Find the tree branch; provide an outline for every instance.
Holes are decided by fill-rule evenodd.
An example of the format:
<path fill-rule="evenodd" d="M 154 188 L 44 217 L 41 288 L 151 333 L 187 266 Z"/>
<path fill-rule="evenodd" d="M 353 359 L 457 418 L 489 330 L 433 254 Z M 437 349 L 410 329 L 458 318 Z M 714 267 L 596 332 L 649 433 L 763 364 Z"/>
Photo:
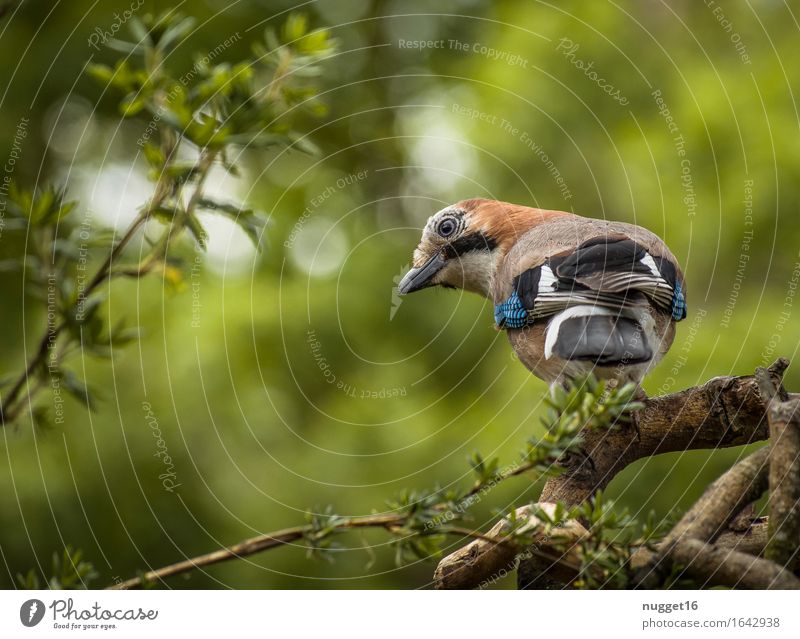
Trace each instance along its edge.
<path fill-rule="evenodd" d="M 732 446 L 767 438 L 763 399 L 754 376 L 717 378 L 700 387 L 649 400 L 638 416 L 638 437 L 633 428 L 586 430 L 584 455 L 574 455 L 565 473 L 548 481 L 542 494 L 563 495 L 562 501 L 573 506 L 606 485 L 614 475 L 634 459 L 671 450 Z M 752 566 L 744 572 L 744 584 L 774 583 L 773 587 L 791 587 L 790 573 L 773 564 L 742 552 L 760 553 L 765 546 L 767 523 L 760 519 L 743 530 L 724 530 L 734 516 L 766 489 L 768 448 L 763 448 L 733 467 L 708 489 L 670 534 L 659 555 L 644 550 L 638 566 L 673 562 L 675 549 L 682 546 L 677 555 L 683 559 L 694 553 L 686 565 L 714 565 L 724 553 L 740 566 L 746 557 Z M 435 528 L 440 533 L 472 537 L 474 541 L 442 560 L 436 570 L 434 586 L 441 589 L 472 588 L 487 585 L 516 567 L 525 568 L 530 577 L 521 587 L 550 580 L 568 585 L 580 572 L 580 561 L 571 551 L 589 532 L 574 519 L 559 529 L 558 539 L 548 539 L 540 520 L 530 514 L 531 506 L 516 510 L 517 518 L 528 519 L 522 526 L 502 520 L 486 533 L 451 527 Z M 259 536 L 219 550 L 163 567 L 114 585 L 112 589 L 132 588 L 210 565 L 247 556 L 304 539 L 315 533 L 309 524 Z M 381 527 L 395 534 L 406 530 L 409 515 L 397 514 L 338 520 L 330 529 L 337 531 L 368 527 Z M 779 360 L 768 372 L 779 382 L 787 361 Z M 529 468 L 524 463 L 500 475 L 498 481 L 520 474 Z M 556 504 L 543 499 L 538 505 L 551 515 Z M 724 569 L 719 570 L 719 583 L 731 581 Z M 471 496 L 483 489 L 480 483 L 465 494 Z M 702 543 L 719 537 L 714 548 Z M 701 546 L 682 543 L 688 540 L 701 542 Z"/>
<path fill-rule="evenodd" d="M 570 544 L 579 540 L 589 532 L 577 521 L 572 521 L 573 528 L 564 530 L 564 534 L 556 542 L 541 535 L 533 545 L 537 551 L 536 561 L 527 561 L 534 559 L 524 547 L 517 545 L 513 549 L 477 539 L 444 558 L 439 564 L 434 575 L 434 587 L 438 589 L 460 589 L 481 588 L 491 584 L 504 577 L 522 561 L 526 561 L 525 569 L 541 584 L 542 577 L 561 585 L 570 583 L 577 576 L 577 569 L 572 568 L 574 562 L 570 557 Z M 766 518 L 756 518 L 745 525 L 734 528 L 733 522 L 730 528 L 721 533 L 714 543 L 714 547 L 721 552 L 735 551 L 755 557 L 761 555 L 766 547 L 768 536 L 768 522 Z M 485 536 L 502 538 L 509 530 L 509 523 L 504 519 L 496 524 Z M 634 556 L 640 565 L 653 555 L 648 551 L 642 550 Z M 516 510 L 517 518 L 526 518 L 531 510 L 529 505 Z M 538 504 L 551 512 L 553 504 Z"/>
<path fill-rule="evenodd" d="M 568 505 L 576 505 L 590 498 L 597 490 L 605 488 L 618 473 L 636 460 L 668 452 L 731 447 L 766 440 L 769 436 L 765 413 L 765 404 L 754 376 L 716 377 L 702 386 L 688 389 L 669 395 L 647 399 L 644 408 L 636 415 L 638 432 L 633 428 L 622 428 L 612 431 L 585 431 L 584 457 L 573 461 L 573 467 L 567 467 L 566 472 L 548 481 L 544 488 L 540 500 L 548 502 L 562 502 Z M 788 364 L 782 357 L 769 368 L 769 374 L 779 382 Z"/>
<path fill-rule="evenodd" d="M 800 580 L 789 571 L 776 563 L 734 550 L 730 550 L 706 543 L 697 539 L 686 538 L 679 541 L 671 551 L 672 560 L 683 568 L 682 572 L 704 586 L 724 586 L 733 588 L 756 589 L 800 589 Z"/>
<path fill-rule="evenodd" d="M 734 528 L 733 522 L 730 526 L 729 529 L 720 534 L 713 544 L 718 548 L 724 550 L 733 550 L 755 556 L 761 556 L 766 546 L 768 538 L 768 522 L 767 518 L 758 518 L 751 521 L 746 527 L 740 528 Z"/>
<path fill-rule="evenodd" d="M 528 533 L 532 535 L 530 544 L 511 543 L 500 544 L 496 541 L 504 539 L 512 529 L 508 519 L 503 519 L 481 538 L 475 540 L 448 556 L 439 563 L 434 574 L 434 588 L 439 589 L 467 589 L 484 587 L 503 577 L 523 559 L 535 560 L 540 570 L 563 583 L 567 583 L 576 577 L 579 570 L 569 556 L 569 549 L 565 552 L 561 550 L 589 533 L 579 522 L 572 520 L 559 530 L 558 549 L 553 547 L 553 541 L 542 532 L 538 532 L 542 522 L 531 514 L 531 506 L 525 506 L 516 510 L 517 519 L 526 520 L 524 525 L 516 529 L 517 533 Z M 540 507 L 552 516 L 557 505 L 550 503 L 539 503 Z"/>
<path fill-rule="evenodd" d="M 566 468 L 566 472 L 549 480 L 544 486 L 540 500 L 576 505 L 588 500 L 597 490 L 605 488 L 616 475 L 635 460 L 663 453 L 697 449 L 711 449 L 737 446 L 768 439 L 769 431 L 765 414 L 765 406 L 768 400 L 759 391 L 759 384 L 754 376 L 716 377 L 703 385 L 668 395 L 647 399 L 645 406 L 636 416 L 636 428 L 621 428 L 609 433 L 587 431 L 585 435 L 585 457 L 576 465 Z M 780 358 L 766 370 L 774 385 L 782 390 L 781 381 L 789 362 L 784 358 Z M 523 588 L 531 587 L 530 579 L 522 576 L 534 574 L 529 569 L 519 571 L 518 587 Z"/>
<path fill-rule="evenodd" d="M 140 587 L 155 581 L 160 581 L 172 576 L 233 559 L 238 559 L 302 539 L 314 531 L 310 524 L 286 529 L 257 536 L 227 547 L 147 572 L 142 575 L 111 585 L 107 589 L 122 590 Z M 339 530 L 372 527 L 390 528 L 402 524 L 405 519 L 399 515 L 382 515 L 355 519 L 344 520 L 335 527 Z"/>
<path fill-rule="evenodd" d="M 756 374 L 762 394 L 768 398 L 767 415 L 770 434 L 769 481 L 770 492 L 769 503 L 769 539 L 765 552 L 765 556 L 781 565 L 788 566 L 793 564 L 798 555 L 800 536 L 800 400 L 787 398 L 775 384 L 764 369 L 757 369 Z"/>
<path fill-rule="evenodd" d="M 767 465 L 769 454 L 769 447 L 763 447 L 737 463 L 709 486 L 703 494 L 684 515 L 665 539 L 665 545 L 685 537 L 709 541 L 715 539 L 744 507 L 759 498 L 767 488 Z"/>
<path fill-rule="evenodd" d="M 638 569 L 633 582 L 640 588 L 650 589 L 659 587 L 675 561 L 673 553 L 678 544 L 689 538 L 709 543 L 722 532 L 743 507 L 757 499 L 767 488 L 769 448 L 764 447 L 739 462 L 709 486 L 703 494 L 673 528 L 659 545 L 659 552 L 640 551 L 631 563 Z"/>
<path fill-rule="evenodd" d="M 311 537 L 317 532 L 311 524 L 284 529 L 257 536 L 227 547 L 146 572 L 139 576 L 108 586 L 109 590 L 124 590 L 141 587 L 173 576 L 234 559 L 239 559 Z M 332 525 L 330 530 L 337 532 L 365 528 L 383 528 L 395 534 L 401 535 L 406 530 L 402 527 L 408 523 L 409 515 L 401 514 L 378 515 L 359 518 L 343 519 Z M 514 554 L 525 549 L 512 538 L 501 535 L 485 534 L 464 528 L 448 526 L 435 529 L 439 533 L 473 538 L 484 547 L 490 547 L 502 556 L 507 552 Z M 546 559 L 555 565 L 565 564 L 567 560 L 551 553 Z"/>
<path fill-rule="evenodd" d="M 59 337 L 66 327 L 66 323 L 62 321 L 51 326 L 46 327 L 36 349 L 22 372 L 0 402 L 0 427 L 12 423 L 19 418 L 26 407 L 25 400 L 30 404 L 33 392 L 22 394 L 23 389 L 35 375 L 37 369 L 46 365 L 49 349 L 54 347 Z M 162 176 L 157 184 L 154 194 L 148 204 L 133 220 L 119 239 L 112 247 L 104 260 L 82 292 L 84 301 L 104 282 L 113 276 L 112 267 L 123 251 L 149 217 L 152 211 L 160 205 L 168 193 L 168 188 Z M 79 303 L 77 299 L 72 307 L 78 307 Z"/>

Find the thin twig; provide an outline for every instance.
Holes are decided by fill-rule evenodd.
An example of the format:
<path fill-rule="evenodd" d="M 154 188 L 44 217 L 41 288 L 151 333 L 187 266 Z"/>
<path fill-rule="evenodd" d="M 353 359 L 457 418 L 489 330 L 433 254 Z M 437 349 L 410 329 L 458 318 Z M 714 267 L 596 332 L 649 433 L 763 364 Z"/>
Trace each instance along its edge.
<path fill-rule="evenodd" d="M 136 588 L 180 574 L 230 560 L 239 559 L 292 543 L 305 538 L 315 530 L 309 525 L 305 525 L 281 530 L 257 536 L 227 547 L 146 572 L 140 576 L 111 585 L 107 589 L 120 590 Z M 332 528 L 339 531 L 367 528 L 384 528 L 395 534 L 402 534 L 409 517 L 405 515 L 381 515 L 347 519 L 337 523 Z M 447 526 L 435 531 L 439 533 L 471 538 L 495 545 L 503 545 L 518 551 L 526 546 L 513 539 L 488 535 L 467 528 Z M 561 563 L 573 570 L 580 569 L 561 558 L 544 553 L 540 553 L 543 558 L 556 563 Z"/>
<path fill-rule="evenodd" d="M 227 547 L 146 572 L 142 575 L 111 585 L 107 589 L 127 589 L 139 587 L 155 581 L 233 559 L 243 558 L 269 549 L 285 545 L 303 538 L 314 530 L 310 524 L 285 529 L 257 536 Z M 399 515 L 383 515 L 361 518 L 348 519 L 338 523 L 333 527 L 338 530 L 373 527 L 389 527 L 402 524 L 406 519 Z"/>

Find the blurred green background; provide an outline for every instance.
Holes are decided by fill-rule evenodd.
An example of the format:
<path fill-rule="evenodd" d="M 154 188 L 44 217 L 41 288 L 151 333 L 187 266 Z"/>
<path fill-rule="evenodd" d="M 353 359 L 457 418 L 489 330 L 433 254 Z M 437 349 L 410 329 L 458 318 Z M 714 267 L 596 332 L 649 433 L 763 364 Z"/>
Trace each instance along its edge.
<path fill-rule="evenodd" d="M 64 424 L 38 431 L 27 418 L 0 435 L 0 587 L 14 587 L 14 575 L 32 568 L 49 574 L 50 556 L 68 544 L 82 548 L 100 574 L 97 586 L 264 532 L 304 522 L 305 511 L 331 506 L 343 516 L 379 512 L 398 490 L 471 482 L 466 456 L 476 450 L 510 463 L 537 426 L 546 387 L 514 360 L 485 300 L 449 291 L 426 291 L 401 300 L 392 293 L 428 216 L 452 201 L 479 196 L 643 224 L 664 237 L 685 268 L 690 308 L 671 352 L 645 383 L 649 394 L 672 392 L 724 374 L 745 374 L 781 355 L 794 358 L 800 332 L 792 297 L 800 259 L 798 107 L 798 14 L 782 2 L 497 2 L 445 0 L 437 1 L 306 2 L 314 26 L 328 26 L 342 47 L 321 80 L 331 113 L 309 125 L 322 154 L 244 152 L 245 174 L 238 180 L 212 175 L 210 190 L 267 211 L 270 224 L 261 256 L 227 224 L 209 222 L 210 252 L 187 257 L 194 268 L 177 291 L 156 277 L 140 283 L 116 282 L 103 311 L 112 323 L 124 317 L 142 329 L 141 342 L 115 351 L 110 362 L 74 355 L 72 368 L 87 376 L 101 404 L 96 414 L 68 399 Z M 88 61 L 114 61 L 114 53 L 90 46 L 89 39 L 118 22 L 114 15 L 140 3 L 63 1 L 6 3 L 0 33 L 4 64 L 0 66 L 0 160 L 21 185 L 55 181 L 80 200 L 94 232 L 124 225 L 151 191 L 136 141 L 147 122 L 120 119 L 114 103 L 82 72 Z M 334 563 L 307 559 L 303 547 L 287 547 L 169 581 L 170 587 L 411 588 L 429 585 L 434 563 L 424 562 L 397 568 L 385 532 L 348 534 Z M 633 512 L 666 516 L 689 505 L 743 450 L 670 454 L 632 466 L 613 481 L 608 493 Z M 279 24 L 290 2 L 200 0 L 180 6 L 200 21 L 181 57 L 214 50 L 224 39 L 241 34 L 217 59 L 239 59 L 268 24 Z M 2 374 L 18 373 L 44 325 L 40 301 L 29 298 L 18 270 L 0 277 Z M 487 526 L 501 509 L 535 499 L 539 487 L 520 477 L 497 488 L 477 507 L 475 526 Z M 159 478 L 165 471 L 150 424 L 157 421 L 179 485 L 170 493 Z M 1 230 L 0 261 L 14 258 L 25 246 L 25 231 Z M 171 5 L 145 0 L 138 12 L 161 11 Z M 800 377 L 792 366 L 786 386 L 798 388 Z M 438 41 L 437 47 L 415 48 L 408 41 Z"/>

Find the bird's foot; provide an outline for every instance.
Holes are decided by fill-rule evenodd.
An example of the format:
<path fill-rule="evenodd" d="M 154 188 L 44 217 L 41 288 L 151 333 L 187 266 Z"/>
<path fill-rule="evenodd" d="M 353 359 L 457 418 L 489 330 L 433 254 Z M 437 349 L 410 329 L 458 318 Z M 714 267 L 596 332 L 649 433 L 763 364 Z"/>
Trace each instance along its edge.
<path fill-rule="evenodd" d="M 638 441 L 642 440 L 639 424 L 641 411 L 634 411 L 630 413 L 630 423 L 636 435 Z M 647 395 L 641 386 L 638 386 L 633 396 L 633 401 L 645 404 L 647 400 Z"/>

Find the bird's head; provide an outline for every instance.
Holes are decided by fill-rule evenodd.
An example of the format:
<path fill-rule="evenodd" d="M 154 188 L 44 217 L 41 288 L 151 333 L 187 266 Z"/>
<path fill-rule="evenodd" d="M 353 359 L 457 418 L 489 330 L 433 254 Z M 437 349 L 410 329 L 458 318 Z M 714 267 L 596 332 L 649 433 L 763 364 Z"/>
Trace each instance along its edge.
<path fill-rule="evenodd" d="M 398 288 L 402 295 L 433 286 L 459 288 L 490 297 L 492 279 L 499 258 L 506 253 L 520 236 L 535 226 L 556 215 L 566 215 L 560 212 L 547 211 L 486 199 L 473 199 L 462 201 L 442 209 L 429 218 L 423 231 L 421 240 L 414 253 L 412 269 L 403 277 Z"/>

